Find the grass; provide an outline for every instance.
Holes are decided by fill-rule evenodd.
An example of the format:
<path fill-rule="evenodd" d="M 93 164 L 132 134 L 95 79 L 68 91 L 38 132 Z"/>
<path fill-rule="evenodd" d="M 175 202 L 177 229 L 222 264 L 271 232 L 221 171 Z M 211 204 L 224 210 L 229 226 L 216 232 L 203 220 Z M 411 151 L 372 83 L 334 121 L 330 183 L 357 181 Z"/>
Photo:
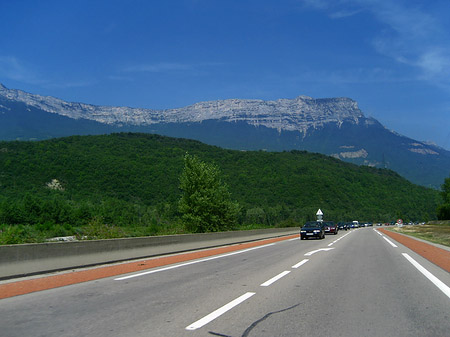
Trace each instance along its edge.
<path fill-rule="evenodd" d="M 45 228 L 39 228 L 43 226 L 19 225 L 0 225 L 0 245 L 32 243 L 38 243 L 47 242 L 49 238 L 60 237 L 74 236 L 79 240 L 108 239 L 132 237 L 138 237 L 160 235 L 185 234 L 184 228 L 178 225 L 172 225 L 166 224 L 143 226 L 117 226 L 105 224 L 95 221 L 88 225 L 80 227 L 73 227 L 69 225 L 62 226 L 60 225 L 50 225 Z"/>
<path fill-rule="evenodd" d="M 408 235 L 425 240 L 450 247 L 450 221 L 433 221 L 423 225 L 418 225 L 410 226 L 408 225 L 401 227 L 390 228 L 390 230 L 400 233 Z"/>
<path fill-rule="evenodd" d="M 172 223 L 149 224 L 148 226 L 139 226 L 135 225 L 125 226 L 118 226 L 105 224 L 99 219 L 93 219 L 89 225 L 78 227 L 74 227 L 68 224 L 64 225 L 54 224 L 32 225 L 0 225 L 0 245 L 48 242 L 49 239 L 57 237 L 74 237 L 78 240 L 90 240 L 138 237 L 165 235 L 188 234 L 185 228 L 181 224 L 176 222 Z M 238 226 L 233 230 L 247 230 L 293 226 L 294 224 L 285 222 L 276 227 L 260 224 L 251 224 Z"/>

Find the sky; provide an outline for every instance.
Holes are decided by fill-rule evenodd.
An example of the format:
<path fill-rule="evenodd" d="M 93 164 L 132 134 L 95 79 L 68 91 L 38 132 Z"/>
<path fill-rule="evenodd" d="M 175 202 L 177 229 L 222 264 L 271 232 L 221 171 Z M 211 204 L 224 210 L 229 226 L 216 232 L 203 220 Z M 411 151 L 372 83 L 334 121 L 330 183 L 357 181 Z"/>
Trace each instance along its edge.
<path fill-rule="evenodd" d="M 375 118 L 388 128 L 416 140 L 430 141 L 450 151 L 450 12 L 450 1 L 445 0 L 129 0 L 0 0 L 0 83 L 11 89 L 18 89 L 40 95 L 57 97 L 67 101 L 101 105 L 164 109 L 183 107 L 197 102 L 231 98 L 273 100 L 307 95 L 314 98 L 347 97 L 354 99 L 366 116 Z"/>

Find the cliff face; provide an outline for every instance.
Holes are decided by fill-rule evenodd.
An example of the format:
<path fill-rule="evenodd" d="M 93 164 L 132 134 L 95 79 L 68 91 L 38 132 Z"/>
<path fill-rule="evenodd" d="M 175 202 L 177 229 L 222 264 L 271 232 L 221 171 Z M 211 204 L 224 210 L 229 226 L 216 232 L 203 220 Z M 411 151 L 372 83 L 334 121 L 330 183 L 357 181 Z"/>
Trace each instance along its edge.
<path fill-rule="evenodd" d="M 122 107 L 98 106 L 80 103 L 70 103 L 53 97 L 36 95 L 17 90 L 8 89 L 0 84 L 0 95 L 9 100 L 26 103 L 26 105 L 74 119 L 85 119 L 111 125 L 125 125 L 144 126 L 161 123 L 182 123 L 201 122 L 205 120 L 219 120 L 227 122 L 245 122 L 253 126 L 263 126 L 277 130 L 298 131 L 306 133 L 308 129 L 322 127 L 329 122 L 339 125 L 345 122 L 359 123 L 360 119 L 364 117 L 356 102 L 348 98 L 336 98 L 316 99 L 306 96 L 300 96 L 294 99 L 281 99 L 274 101 L 236 99 L 221 100 L 197 103 L 189 106 L 175 109 L 158 110 Z"/>
<path fill-rule="evenodd" d="M 90 135 L 117 132 L 135 132 L 154 133 L 173 137 L 195 139 L 211 145 L 238 150 L 266 150 L 270 151 L 303 150 L 325 154 L 352 163 L 392 169 L 417 184 L 438 188 L 450 173 L 450 152 L 438 147 L 402 136 L 387 129 L 375 119 L 365 117 L 354 100 L 347 98 L 314 99 L 303 95 L 293 99 L 280 99 L 275 101 L 231 99 L 197 103 L 183 108 L 159 110 L 119 107 L 98 106 L 80 103 L 71 103 L 52 97 L 36 95 L 17 90 L 10 90 L 0 84 L 0 140 L 36 140 L 75 135 Z"/>

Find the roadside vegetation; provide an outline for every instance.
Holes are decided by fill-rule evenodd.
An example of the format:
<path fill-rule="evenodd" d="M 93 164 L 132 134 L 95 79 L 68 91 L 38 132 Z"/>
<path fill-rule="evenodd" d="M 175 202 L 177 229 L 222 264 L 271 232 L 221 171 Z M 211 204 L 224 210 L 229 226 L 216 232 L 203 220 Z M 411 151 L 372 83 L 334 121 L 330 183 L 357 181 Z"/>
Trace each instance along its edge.
<path fill-rule="evenodd" d="M 425 240 L 450 247 L 450 220 L 446 221 L 432 221 L 428 223 L 423 225 L 405 226 L 401 227 L 389 228 L 391 230 L 400 233 L 408 235 Z"/>
<path fill-rule="evenodd" d="M 322 208 L 326 220 L 343 221 L 359 220 L 378 222 L 388 222 L 398 218 L 408 221 L 426 221 L 436 219 L 436 210 L 443 200 L 438 191 L 415 185 L 389 170 L 353 165 L 327 156 L 302 151 L 276 152 L 227 150 L 193 141 L 148 134 L 121 133 L 101 136 L 77 136 L 33 142 L 0 142 L 0 244 L 39 242 L 51 237 L 70 236 L 87 239 L 126 237 L 213 231 L 298 226 L 309 220 L 314 220 L 317 209 Z M 197 186 L 194 180 L 187 179 L 198 167 L 201 184 L 210 181 L 201 192 L 194 193 L 189 186 Z M 192 173 L 185 173 L 189 161 Z M 193 211 L 196 206 L 200 213 Z"/>
<path fill-rule="evenodd" d="M 446 179 L 445 179 L 444 183 L 441 187 L 441 194 L 440 192 L 443 202 L 443 203 L 439 205 L 437 211 L 437 215 L 439 220 L 450 220 L 450 177 Z"/>

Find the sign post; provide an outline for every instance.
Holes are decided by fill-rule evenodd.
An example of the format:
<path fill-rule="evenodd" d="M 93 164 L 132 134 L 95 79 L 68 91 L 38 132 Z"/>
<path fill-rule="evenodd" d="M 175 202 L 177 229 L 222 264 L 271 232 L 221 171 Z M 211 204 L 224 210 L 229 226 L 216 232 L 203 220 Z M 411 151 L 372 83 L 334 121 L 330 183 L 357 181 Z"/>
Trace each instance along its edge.
<path fill-rule="evenodd" d="M 316 214 L 317 218 L 318 223 L 319 222 L 323 222 L 323 211 L 322 213 L 321 209 L 319 209 Z"/>

